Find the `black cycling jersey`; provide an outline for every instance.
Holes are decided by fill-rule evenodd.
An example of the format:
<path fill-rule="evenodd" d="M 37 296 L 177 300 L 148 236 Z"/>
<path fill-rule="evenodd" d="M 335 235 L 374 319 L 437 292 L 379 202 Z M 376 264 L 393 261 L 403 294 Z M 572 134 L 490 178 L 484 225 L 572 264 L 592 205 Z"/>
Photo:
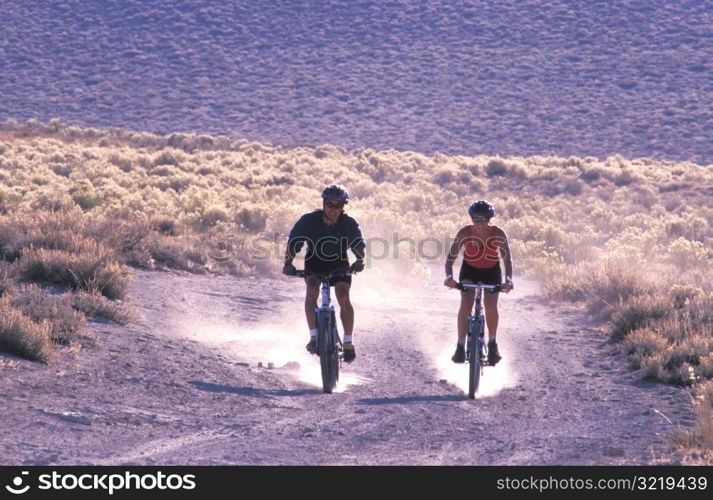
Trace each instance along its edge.
<path fill-rule="evenodd" d="M 342 266 L 348 266 L 347 249 L 361 249 L 365 247 L 365 242 L 359 225 L 355 219 L 344 213 L 340 214 L 336 223 L 332 225 L 326 224 L 323 219 L 323 210 L 319 209 L 303 215 L 297 222 L 290 233 L 287 246 L 289 254 L 293 256 L 300 251 L 303 245 L 307 243 L 307 250 L 305 260 L 305 267 L 317 270 L 337 269 Z"/>

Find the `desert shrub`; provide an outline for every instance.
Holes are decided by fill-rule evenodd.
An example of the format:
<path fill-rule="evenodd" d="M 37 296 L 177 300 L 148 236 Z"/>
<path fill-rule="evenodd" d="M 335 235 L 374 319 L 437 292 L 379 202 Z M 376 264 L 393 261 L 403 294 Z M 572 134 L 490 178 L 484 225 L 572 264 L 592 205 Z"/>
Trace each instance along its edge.
<path fill-rule="evenodd" d="M 668 258 L 670 262 L 683 272 L 687 272 L 693 269 L 707 269 L 711 266 L 707 251 L 702 243 L 697 241 L 691 241 L 681 237 L 671 243 L 668 249 Z"/>
<path fill-rule="evenodd" d="M 567 194 L 574 196 L 578 196 L 582 194 L 583 190 L 583 184 L 580 180 L 576 179 L 569 179 L 564 182 L 564 185 L 562 191 Z"/>
<path fill-rule="evenodd" d="M 680 309 L 693 302 L 700 300 L 704 300 L 706 297 L 706 293 L 700 288 L 690 285 L 673 285 L 669 290 L 669 294 L 671 298 L 673 308 Z"/>
<path fill-rule="evenodd" d="M 696 441 L 699 447 L 709 450 L 713 450 L 713 381 L 708 381 L 697 387 L 695 395 L 697 423 L 693 431 L 696 437 Z"/>
<path fill-rule="evenodd" d="M 707 380 L 713 380 L 713 352 L 708 352 L 705 356 L 701 356 L 698 361 L 698 365 L 696 368 L 697 376 L 702 379 Z"/>
<path fill-rule="evenodd" d="M 33 248 L 23 251 L 18 266 L 20 275 L 26 279 L 59 285 L 64 287 L 100 293 L 111 299 L 123 299 L 127 293 L 130 276 L 115 259 L 114 255 L 98 245 L 93 248 L 88 247 L 83 253 L 75 253 L 62 250 L 54 250 L 42 248 L 38 249 Z"/>
<path fill-rule="evenodd" d="M 485 171 L 488 176 L 491 177 L 503 176 L 507 174 L 508 170 L 508 166 L 505 161 L 499 158 L 496 158 L 489 161 L 485 168 Z"/>
<path fill-rule="evenodd" d="M 543 291 L 545 295 L 553 301 L 582 302 L 586 301 L 590 296 L 591 290 L 590 283 L 594 280 L 594 275 L 578 267 L 573 269 L 560 268 L 561 272 L 552 274 L 544 280 Z"/>
<path fill-rule="evenodd" d="M 151 270 L 157 266 L 196 272 L 202 272 L 206 269 L 203 266 L 206 260 L 201 251 L 197 251 L 195 247 L 183 241 L 177 241 L 174 239 L 156 235 L 144 240 L 143 245 L 151 259 Z"/>
<path fill-rule="evenodd" d="M 180 171 L 173 167 L 168 164 L 160 164 L 149 170 L 149 175 L 163 177 L 169 177 L 178 175 Z"/>
<path fill-rule="evenodd" d="M 566 240 L 566 234 L 561 228 L 551 226 L 544 230 L 543 239 L 546 247 L 555 249 L 556 248 L 562 248 Z"/>
<path fill-rule="evenodd" d="M 56 175 L 63 177 L 69 177 L 72 172 L 72 168 L 69 166 L 61 164 L 54 164 L 50 166 L 50 168 Z"/>
<path fill-rule="evenodd" d="M 50 327 L 50 339 L 56 343 L 66 345 L 76 342 L 85 324 L 85 316 L 73 309 L 71 294 L 52 294 L 33 284 L 24 284 L 13 291 L 10 300 L 10 304 L 37 323 L 46 322 Z"/>
<path fill-rule="evenodd" d="M 72 251 L 80 251 L 88 242 L 83 234 L 84 228 L 84 222 L 81 215 L 73 211 L 45 212 L 36 213 L 18 212 L 0 218 L 0 249 L 5 260 L 13 261 L 18 258 L 23 250 L 29 248 L 42 248 Z"/>
<path fill-rule="evenodd" d="M 153 229 L 161 234 L 168 236 L 178 236 L 181 232 L 179 224 L 175 218 L 169 217 L 162 217 L 161 216 L 152 218 L 151 222 L 150 222 Z"/>
<path fill-rule="evenodd" d="M 266 227 L 268 214 L 265 210 L 255 207 L 246 207 L 241 209 L 236 213 L 235 222 L 247 230 L 255 233 L 263 231 Z"/>
<path fill-rule="evenodd" d="M 71 193 L 71 198 L 82 210 L 87 211 L 92 209 L 98 206 L 102 203 L 102 198 L 96 194 L 93 190 L 79 190 Z"/>
<path fill-rule="evenodd" d="M 129 259 L 136 252 L 141 253 L 143 249 L 142 243 L 155 232 L 148 217 L 137 214 L 130 220 L 115 220 L 111 218 L 93 218 L 85 230 L 86 237 L 95 242 L 100 242 L 104 249 L 101 253 L 114 252 L 117 257 L 121 256 L 125 259 Z"/>
<path fill-rule="evenodd" d="M 77 206 L 76 202 L 66 193 L 56 192 L 45 192 L 39 193 L 33 201 L 31 207 L 36 210 L 41 211 L 46 211 L 57 212 L 69 210 Z"/>
<path fill-rule="evenodd" d="M 0 302 L 0 350 L 14 354 L 24 358 L 36 361 L 47 362 L 51 356 L 50 326 L 47 322 L 37 323 L 9 303 L 5 296 Z"/>
<path fill-rule="evenodd" d="M 633 366 L 641 368 L 640 376 L 681 385 L 689 385 L 713 376 L 711 368 L 711 352 L 713 348 L 713 300 L 705 294 L 697 293 L 689 288 L 675 287 L 671 299 L 671 293 L 654 298 L 646 297 L 638 297 L 622 306 L 614 315 L 612 322 L 612 333 L 615 338 L 623 339 L 622 346 L 623 351 L 631 355 Z M 675 299 L 676 295 L 686 297 L 682 300 Z"/>
<path fill-rule="evenodd" d="M 627 186 L 636 180 L 636 177 L 630 169 L 623 169 L 619 175 L 614 178 L 614 182 L 617 186 L 621 187 L 623 186 Z"/>
<path fill-rule="evenodd" d="M 205 227 L 211 227 L 221 222 L 229 221 L 229 216 L 227 212 L 224 208 L 215 206 L 207 209 L 202 215 L 200 221 L 201 225 Z"/>
<path fill-rule="evenodd" d="M 632 356 L 632 363 L 634 368 L 637 369 L 643 365 L 643 361 L 654 356 L 659 353 L 665 351 L 669 344 L 665 338 L 657 332 L 649 328 L 641 328 L 632 331 L 624 338 L 620 346 L 621 351 Z"/>
<path fill-rule="evenodd" d="M 599 166 L 593 166 L 591 167 L 587 167 L 583 169 L 580 175 L 583 180 L 590 183 L 594 181 L 598 181 L 604 177 L 604 169 Z"/>
<path fill-rule="evenodd" d="M 108 158 L 109 163 L 118 167 L 122 172 L 128 173 L 132 171 L 134 167 L 133 163 L 133 159 L 117 153 L 111 153 Z"/>
<path fill-rule="evenodd" d="M 132 307 L 125 303 L 120 303 L 107 299 L 104 295 L 94 292 L 85 292 L 81 290 L 72 295 L 71 304 L 74 309 L 90 317 L 101 317 L 112 320 L 124 325 L 130 323 L 135 317 L 136 312 Z"/>
<path fill-rule="evenodd" d="M 442 187 L 455 181 L 458 177 L 458 172 L 453 168 L 449 166 L 440 167 L 433 175 L 433 182 L 438 185 Z"/>
<path fill-rule="evenodd" d="M 153 163 L 155 166 L 170 165 L 175 166 L 179 166 L 182 162 L 186 160 L 186 155 L 182 151 L 168 148 L 162 151 L 155 157 Z"/>
<path fill-rule="evenodd" d="M 605 320 L 611 317 L 613 311 L 622 304 L 626 304 L 630 299 L 652 293 L 653 288 L 650 283 L 635 273 L 615 268 L 606 268 L 605 270 L 596 273 L 590 286 L 587 301 L 587 307 L 589 312 L 596 317 Z"/>
<path fill-rule="evenodd" d="M 643 328 L 653 323 L 661 320 L 671 314 L 671 307 L 669 299 L 665 296 L 659 295 L 637 295 L 621 301 L 614 310 L 611 317 L 611 335 L 613 339 L 618 341 L 623 339 L 631 332 L 637 329 Z"/>

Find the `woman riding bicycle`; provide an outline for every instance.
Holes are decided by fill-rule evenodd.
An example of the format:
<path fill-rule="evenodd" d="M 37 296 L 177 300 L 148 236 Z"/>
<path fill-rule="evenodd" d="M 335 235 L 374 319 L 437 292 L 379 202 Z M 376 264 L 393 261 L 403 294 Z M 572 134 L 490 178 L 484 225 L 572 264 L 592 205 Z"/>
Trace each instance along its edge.
<path fill-rule="evenodd" d="M 490 220 L 495 214 L 494 206 L 483 200 L 472 203 L 467 209 L 473 223 L 460 229 L 451 247 L 445 263 L 446 278 L 444 285 L 453 288 L 458 284 L 453 278 L 453 263 L 463 248 L 463 259 L 458 280 L 463 283 L 479 283 L 497 285 L 502 284 L 500 263 L 501 257 L 505 268 L 505 281 L 500 288 L 507 293 L 513 289 L 512 274 L 512 260 L 508 239 L 505 232 L 497 226 L 490 224 Z M 488 363 L 494 365 L 501 359 L 496 342 L 499 315 L 498 310 L 498 292 L 484 293 L 484 308 L 489 336 L 488 349 Z M 474 290 L 461 291 L 461 301 L 458 316 L 458 339 L 455 353 L 452 357 L 453 363 L 465 363 L 465 345 L 468 317 L 473 307 L 474 299 Z"/>
<path fill-rule="evenodd" d="M 348 202 L 349 196 L 346 190 L 336 185 L 331 185 L 322 190 L 323 208 L 304 214 L 297 222 L 289 234 L 283 269 L 285 275 L 294 275 L 296 270 L 292 263 L 295 256 L 306 242 L 305 272 L 325 275 L 338 270 L 348 268 L 353 272 L 361 272 L 364 268 L 364 259 L 365 243 L 358 222 L 344 212 L 344 207 Z M 354 311 L 350 299 L 351 276 L 338 276 L 331 279 L 340 309 L 340 317 L 344 331 L 343 358 L 345 362 L 352 362 L 356 356 L 352 338 L 354 321 Z M 306 347 L 309 353 L 317 353 L 317 335 L 318 331 L 315 316 L 320 289 L 320 278 L 308 275 L 305 279 L 306 285 L 305 312 L 310 333 L 310 340 Z M 357 259 L 350 267 L 347 255 L 348 248 L 352 250 Z"/>

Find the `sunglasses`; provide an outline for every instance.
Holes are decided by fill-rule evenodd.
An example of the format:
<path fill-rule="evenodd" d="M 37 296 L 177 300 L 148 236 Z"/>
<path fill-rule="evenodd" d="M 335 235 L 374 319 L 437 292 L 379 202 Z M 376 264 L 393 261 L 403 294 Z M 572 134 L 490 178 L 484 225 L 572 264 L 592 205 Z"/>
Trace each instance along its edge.
<path fill-rule="evenodd" d="M 340 209 L 344 207 L 344 204 L 337 203 L 333 203 L 329 201 L 325 201 L 324 203 L 326 207 L 328 207 L 334 209 Z"/>

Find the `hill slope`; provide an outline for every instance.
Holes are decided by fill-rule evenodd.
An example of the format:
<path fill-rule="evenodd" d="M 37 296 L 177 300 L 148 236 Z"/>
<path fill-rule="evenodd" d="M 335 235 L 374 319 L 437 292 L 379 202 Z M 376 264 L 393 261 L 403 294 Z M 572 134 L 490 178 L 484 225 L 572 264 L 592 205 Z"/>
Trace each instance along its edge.
<path fill-rule="evenodd" d="M 711 100 L 713 47 L 710 4 L 696 0 L 601 2 L 558 0 L 530 0 L 522 2 L 372 1 L 226 2 L 218 0 L 176 0 L 107 2 L 103 0 L 53 2 L 30 0 L 4 4 L 0 43 L 0 119 L 59 118 L 71 124 L 159 132 L 194 132 L 236 135 L 247 139 L 290 145 L 336 144 L 348 147 L 393 148 L 427 153 L 525 155 L 538 154 L 648 157 L 709 163 L 713 161 Z"/>

